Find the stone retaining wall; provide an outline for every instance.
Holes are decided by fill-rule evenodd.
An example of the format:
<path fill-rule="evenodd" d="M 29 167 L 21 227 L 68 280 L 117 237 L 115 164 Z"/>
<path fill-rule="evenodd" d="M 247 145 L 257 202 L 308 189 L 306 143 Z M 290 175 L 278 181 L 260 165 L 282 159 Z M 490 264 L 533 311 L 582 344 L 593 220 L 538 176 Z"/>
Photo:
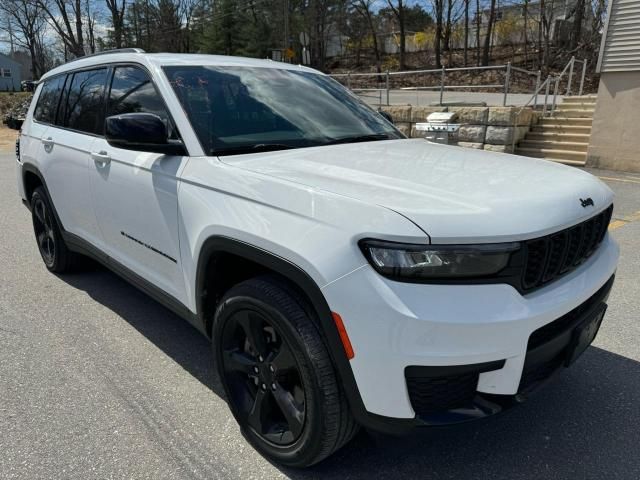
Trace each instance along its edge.
<path fill-rule="evenodd" d="M 520 107 L 464 107 L 460 106 L 440 107 L 417 107 L 408 105 L 406 106 L 385 106 L 381 108 L 392 116 L 395 124 L 405 135 L 412 137 L 425 137 L 425 132 L 415 130 L 415 124 L 419 122 L 426 122 L 426 117 L 433 112 L 455 112 L 459 115 L 455 123 L 461 124 L 456 140 L 451 143 L 459 146 L 501 152 L 512 153 L 513 136 L 515 135 L 516 145 L 523 138 L 533 124 L 537 123 L 537 116 L 531 108 L 526 108 L 520 111 Z"/>

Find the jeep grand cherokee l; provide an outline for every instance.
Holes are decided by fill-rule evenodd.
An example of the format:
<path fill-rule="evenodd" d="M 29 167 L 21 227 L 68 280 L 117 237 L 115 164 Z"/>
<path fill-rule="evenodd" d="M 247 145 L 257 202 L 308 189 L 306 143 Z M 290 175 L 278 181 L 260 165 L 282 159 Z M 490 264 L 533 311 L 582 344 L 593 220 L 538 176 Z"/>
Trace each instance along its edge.
<path fill-rule="evenodd" d="M 433 144 L 421 139 L 406 139 L 391 123 L 327 76 L 309 68 L 268 61 L 205 55 L 149 54 L 138 51 L 113 52 L 75 60 L 42 76 L 19 137 L 17 168 L 19 194 L 32 213 L 36 242 L 47 269 L 61 274 L 75 267 L 82 256 L 93 257 L 192 323 L 213 342 L 214 361 L 232 411 L 248 441 L 268 458 L 293 467 L 317 463 L 350 440 L 359 427 L 399 434 L 415 427 L 456 423 L 496 414 L 519 402 L 555 371 L 572 363 L 592 342 L 602 321 L 618 258 L 618 247 L 607 233 L 614 198 L 609 188 L 586 172 L 541 160 Z"/>

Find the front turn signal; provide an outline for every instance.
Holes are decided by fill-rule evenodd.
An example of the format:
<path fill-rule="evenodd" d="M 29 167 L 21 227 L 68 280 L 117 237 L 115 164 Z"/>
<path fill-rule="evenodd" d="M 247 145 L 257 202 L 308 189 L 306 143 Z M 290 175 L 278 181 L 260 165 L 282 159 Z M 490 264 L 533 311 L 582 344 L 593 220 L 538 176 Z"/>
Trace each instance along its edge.
<path fill-rule="evenodd" d="M 350 360 L 354 358 L 355 354 L 347 332 L 342 319 L 340 315 L 336 312 L 332 312 L 332 316 L 337 329 L 347 357 Z"/>

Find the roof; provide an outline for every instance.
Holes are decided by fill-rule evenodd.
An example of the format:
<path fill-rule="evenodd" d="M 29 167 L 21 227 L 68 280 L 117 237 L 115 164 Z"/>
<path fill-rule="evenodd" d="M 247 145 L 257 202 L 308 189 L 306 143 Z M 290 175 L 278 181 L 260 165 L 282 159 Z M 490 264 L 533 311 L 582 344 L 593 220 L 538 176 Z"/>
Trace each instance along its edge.
<path fill-rule="evenodd" d="M 20 69 L 22 68 L 22 65 L 17 61 L 11 58 L 10 56 L 0 53 L 0 61 L 4 62 L 8 62 L 12 63 L 15 67 L 15 68 Z"/>
<path fill-rule="evenodd" d="M 270 60 L 218 55 L 161 53 L 116 52 L 112 53 L 103 53 L 79 58 L 55 68 L 43 75 L 41 81 L 58 74 L 73 70 L 112 63 L 138 63 L 147 67 L 151 70 L 156 70 L 164 66 L 217 66 L 266 68 L 304 71 L 321 74 L 319 71 L 299 65 L 294 65 Z"/>

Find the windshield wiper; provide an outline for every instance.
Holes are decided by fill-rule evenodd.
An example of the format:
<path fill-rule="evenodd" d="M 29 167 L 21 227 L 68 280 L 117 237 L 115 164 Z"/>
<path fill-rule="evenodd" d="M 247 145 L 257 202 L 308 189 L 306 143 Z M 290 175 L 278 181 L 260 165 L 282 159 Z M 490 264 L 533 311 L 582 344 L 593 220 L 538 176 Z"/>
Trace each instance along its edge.
<path fill-rule="evenodd" d="M 273 151 L 296 148 L 290 145 L 274 143 L 258 143 L 260 144 L 238 146 L 234 147 L 225 148 L 213 151 L 212 154 L 219 156 L 240 154 L 247 153 L 253 153 Z"/>
<path fill-rule="evenodd" d="M 382 133 L 372 134 L 352 136 L 334 139 L 330 139 L 325 145 L 331 145 L 347 143 L 352 143 L 372 141 L 382 140 L 386 140 L 390 138 L 388 134 Z"/>

